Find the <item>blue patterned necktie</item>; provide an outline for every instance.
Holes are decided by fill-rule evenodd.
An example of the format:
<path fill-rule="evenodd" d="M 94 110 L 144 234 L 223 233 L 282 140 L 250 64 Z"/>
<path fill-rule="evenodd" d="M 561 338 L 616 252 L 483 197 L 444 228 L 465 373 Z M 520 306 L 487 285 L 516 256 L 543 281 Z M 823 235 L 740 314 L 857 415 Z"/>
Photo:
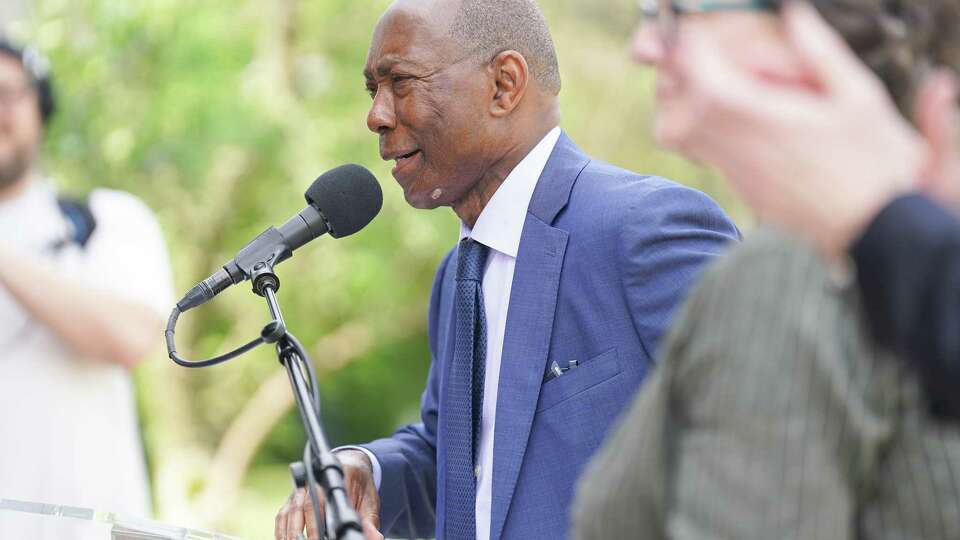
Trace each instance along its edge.
<path fill-rule="evenodd" d="M 489 251 L 487 247 L 468 238 L 461 241 L 458 252 L 455 301 L 456 323 L 456 339 L 454 359 L 450 374 L 448 408 L 444 413 L 448 418 L 446 437 L 447 458 L 446 479 L 448 487 L 447 493 L 446 540 L 474 540 L 476 532 L 475 502 L 476 498 L 476 477 L 474 471 L 477 457 L 484 388 L 486 345 L 486 323 L 481 285 L 484 267 Z"/>

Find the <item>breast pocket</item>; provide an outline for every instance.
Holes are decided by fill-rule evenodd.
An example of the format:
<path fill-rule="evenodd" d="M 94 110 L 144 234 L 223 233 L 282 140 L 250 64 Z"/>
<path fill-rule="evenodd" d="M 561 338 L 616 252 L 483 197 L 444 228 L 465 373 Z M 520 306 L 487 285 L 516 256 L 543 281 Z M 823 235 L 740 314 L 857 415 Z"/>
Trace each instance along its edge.
<path fill-rule="evenodd" d="M 577 368 L 567 371 L 561 375 L 551 379 L 542 385 L 540 398 L 537 413 L 541 412 L 554 406 L 610 379 L 620 373 L 622 369 L 616 347 L 612 348 L 579 364 Z"/>

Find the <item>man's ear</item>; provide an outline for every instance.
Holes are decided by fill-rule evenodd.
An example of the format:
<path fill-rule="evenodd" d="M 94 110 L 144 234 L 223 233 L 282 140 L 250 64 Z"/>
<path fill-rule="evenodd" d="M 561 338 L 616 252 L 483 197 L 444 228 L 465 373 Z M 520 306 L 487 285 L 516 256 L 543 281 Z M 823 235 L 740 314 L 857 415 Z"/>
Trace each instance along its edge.
<path fill-rule="evenodd" d="M 960 113 L 957 100 L 960 93 L 960 85 L 956 76 L 949 71 L 940 69 L 929 76 L 917 93 L 914 110 L 915 124 L 928 146 L 928 155 L 919 181 L 921 188 L 944 204 L 960 211 L 960 124 Z"/>
<path fill-rule="evenodd" d="M 529 67 L 525 59 L 519 52 L 510 50 L 500 53 L 491 60 L 489 67 L 492 72 L 495 90 L 491 104 L 491 114 L 496 117 L 503 117 L 508 115 L 519 105 L 528 88 L 529 80 Z"/>

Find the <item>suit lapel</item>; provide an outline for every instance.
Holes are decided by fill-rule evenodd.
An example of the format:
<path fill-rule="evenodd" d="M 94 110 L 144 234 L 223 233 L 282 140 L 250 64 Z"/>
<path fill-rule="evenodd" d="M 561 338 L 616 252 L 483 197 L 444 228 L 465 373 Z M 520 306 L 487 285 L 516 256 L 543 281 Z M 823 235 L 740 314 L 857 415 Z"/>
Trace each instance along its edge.
<path fill-rule="evenodd" d="M 496 418 L 491 527 L 491 540 L 500 539 L 515 489 L 530 433 L 550 346 L 562 266 L 569 233 L 551 225 L 567 203 L 574 182 L 589 160 L 564 134 L 560 138 L 538 182 L 526 217 L 515 268 L 502 355 Z"/>

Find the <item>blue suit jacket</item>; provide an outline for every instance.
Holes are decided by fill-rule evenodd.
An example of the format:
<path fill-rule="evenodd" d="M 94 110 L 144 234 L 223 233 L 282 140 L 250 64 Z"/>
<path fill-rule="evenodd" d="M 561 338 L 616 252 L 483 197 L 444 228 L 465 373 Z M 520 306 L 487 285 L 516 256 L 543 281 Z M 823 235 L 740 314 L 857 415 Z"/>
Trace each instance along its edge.
<path fill-rule="evenodd" d="M 705 195 L 660 178 L 641 176 L 591 159 L 562 134 L 538 182 L 526 216 L 516 263 L 503 348 L 494 439 L 491 539 L 559 539 L 567 537 L 571 501 L 577 477 L 652 366 L 655 350 L 672 314 L 704 265 L 740 234 L 718 206 Z M 448 398 L 445 383 L 454 353 L 455 322 L 454 311 L 455 248 L 439 266 L 432 292 L 429 314 L 429 336 L 433 359 L 421 409 L 421 422 L 401 428 L 393 436 L 364 445 L 379 459 L 383 472 L 380 490 L 382 527 L 388 536 L 444 538 L 445 480 L 443 439 Z M 575 358 L 581 366 L 544 383 L 551 361 L 565 365 Z"/>

